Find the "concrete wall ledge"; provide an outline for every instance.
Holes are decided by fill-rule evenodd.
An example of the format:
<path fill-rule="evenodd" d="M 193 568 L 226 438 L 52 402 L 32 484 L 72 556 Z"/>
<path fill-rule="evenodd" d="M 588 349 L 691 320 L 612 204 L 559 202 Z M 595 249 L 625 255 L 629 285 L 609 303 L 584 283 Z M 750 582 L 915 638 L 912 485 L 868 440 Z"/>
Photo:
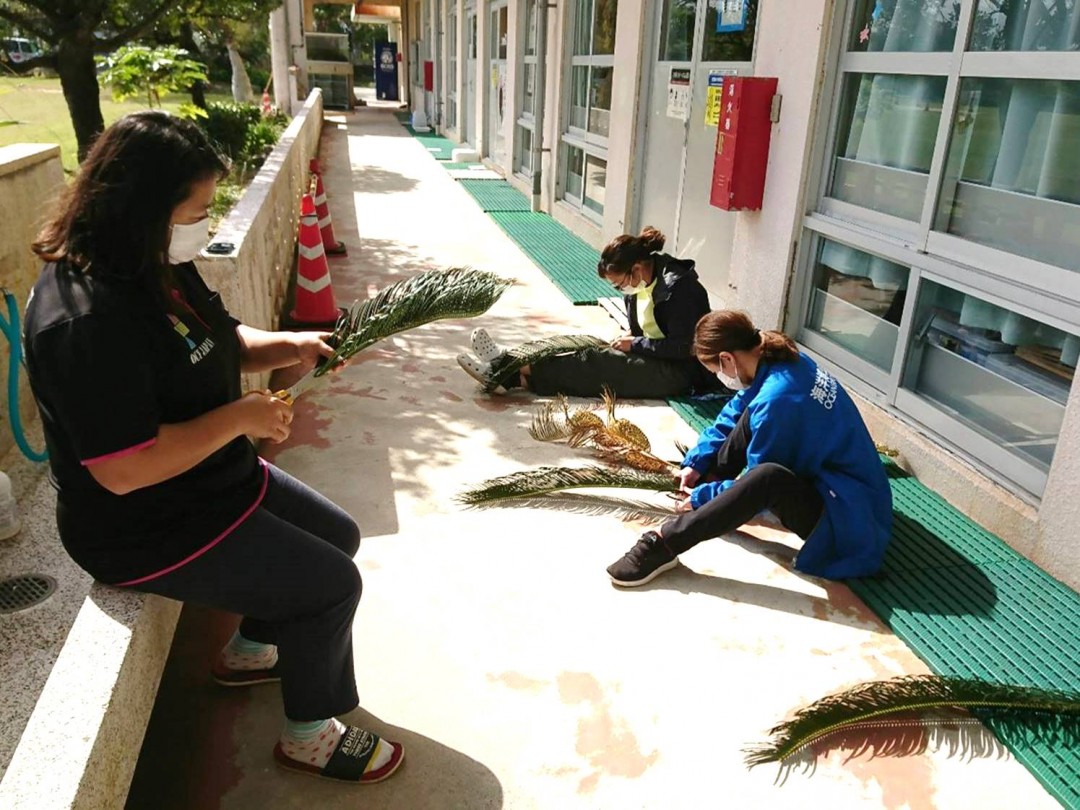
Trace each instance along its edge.
<path fill-rule="evenodd" d="M 310 95 L 237 203 L 222 221 L 211 242 L 231 242 L 235 248 L 227 255 L 202 254 L 195 263 L 209 287 L 218 291 L 230 312 L 245 324 L 264 330 L 276 330 L 295 263 L 295 251 L 298 235 L 300 196 L 308 187 L 310 158 L 316 155 L 322 128 L 323 106 L 321 90 L 315 89 Z M 246 384 L 249 389 L 266 387 L 269 374 L 249 375 Z"/>
<path fill-rule="evenodd" d="M 53 158 L 59 159 L 61 155 L 60 145 L 55 144 L 21 143 L 0 147 L 0 178 L 47 161 Z"/>

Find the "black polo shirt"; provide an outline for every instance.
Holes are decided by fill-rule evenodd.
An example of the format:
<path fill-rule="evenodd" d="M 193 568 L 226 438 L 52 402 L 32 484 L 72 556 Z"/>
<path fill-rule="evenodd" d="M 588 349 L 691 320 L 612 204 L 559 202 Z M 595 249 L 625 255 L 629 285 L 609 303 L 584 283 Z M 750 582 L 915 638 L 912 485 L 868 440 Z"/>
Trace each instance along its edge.
<path fill-rule="evenodd" d="M 98 279 L 63 262 L 46 264 L 27 305 L 24 330 L 25 353 L 30 382 L 41 412 L 53 484 L 58 494 L 57 520 L 62 543 L 75 561 L 101 582 L 132 585 L 165 574 L 213 546 L 253 511 L 265 492 L 266 472 L 249 440 L 240 436 L 186 472 L 165 481 L 118 496 L 98 484 L 88 470 L 94 463 L 139 451 L 155 443 L 160 425 L 187 421 L 241 397 L 239 325 L 190 264 L 176 266 L 172 308 L 166 309 L 154 296 L 135 284 Z"/>

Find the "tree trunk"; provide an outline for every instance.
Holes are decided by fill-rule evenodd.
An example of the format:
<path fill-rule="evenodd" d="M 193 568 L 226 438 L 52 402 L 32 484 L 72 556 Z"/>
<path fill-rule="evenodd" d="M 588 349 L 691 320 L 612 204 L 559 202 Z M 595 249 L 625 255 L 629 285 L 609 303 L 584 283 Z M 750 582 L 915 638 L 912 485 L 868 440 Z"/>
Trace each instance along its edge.
<path fill-rule="evenodd" d="M 232 93 L 235 102 L 249 103 L 254 100 L 254 93 L 241 56 L 233 42 L 229 40 L 227 47 L 232 69 Z"/>
<path fill-rule="evenodd" d="M 78 145 L 78 160 L 82 162 L 96 137 L 105 129 L 100 103 L 100 89 L 95 68 L 92 32 L 75 30 L 69 33 L 60 40 L 57 47 L 56 67 L 75 132 Z"/>
<path fill-rule="evenodd" d="M 200 58 L 201 54 L 195 41 L 193 27 L 189 20 L 185 20 L 180 27 L 179 41 L 181 46 L 191 54 L 192 58 Z M 197 81 L 190 88 L 192 103 L 203 110 L 207 109 L 207 103 L 205 94 L 206 84 L 201 81 Z"/>

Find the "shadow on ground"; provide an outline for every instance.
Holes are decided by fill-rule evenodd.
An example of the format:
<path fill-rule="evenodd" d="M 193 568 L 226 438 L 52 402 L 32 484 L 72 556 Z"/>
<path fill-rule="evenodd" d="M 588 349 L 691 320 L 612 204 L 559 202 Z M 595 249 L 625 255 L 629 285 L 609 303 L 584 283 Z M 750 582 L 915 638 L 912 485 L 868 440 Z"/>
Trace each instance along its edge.
<path fill-rule="evenodd" d="M 234 615 L 193 605 L 184 606 L 126 804 L 126 810 L 210 810 L 214 808 L 327 808 L 400 808 L 440 810 L 456 807 L 495 810 L 503 806 L 503 790 L 496 776 L 483 764 L 428 737 L 389 724 L 359 708 L 342 718 L 406 745 L 406 760 L 398 772 L 382 784 L 358 786 L 340 785 L 278 770 L 272 762 L 271 751 L 282 724 L 280 689 L 276 684 L 230 689 L 213 684 L 208 673 L 218 652 L 231 635 L 238 620 Z M 254 768 L 261 778 L 248 778 Z"/>

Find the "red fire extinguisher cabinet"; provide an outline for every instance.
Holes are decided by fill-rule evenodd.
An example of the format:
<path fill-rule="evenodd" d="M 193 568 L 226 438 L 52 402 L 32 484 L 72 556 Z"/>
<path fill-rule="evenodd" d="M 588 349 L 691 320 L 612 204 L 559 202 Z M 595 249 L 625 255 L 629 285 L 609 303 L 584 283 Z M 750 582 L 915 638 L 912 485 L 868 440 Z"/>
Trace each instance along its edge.
<path fill-rule="evenodd" d="M 711 205 L 726 210 L 759 210 L 762 204 L 772 124 L 771 117 L 773 99 L 777 92 L 778 79 L 766 77 L 725 77 L 722 89 L 722 97 L 717 135 L 710 200 Z"/>

